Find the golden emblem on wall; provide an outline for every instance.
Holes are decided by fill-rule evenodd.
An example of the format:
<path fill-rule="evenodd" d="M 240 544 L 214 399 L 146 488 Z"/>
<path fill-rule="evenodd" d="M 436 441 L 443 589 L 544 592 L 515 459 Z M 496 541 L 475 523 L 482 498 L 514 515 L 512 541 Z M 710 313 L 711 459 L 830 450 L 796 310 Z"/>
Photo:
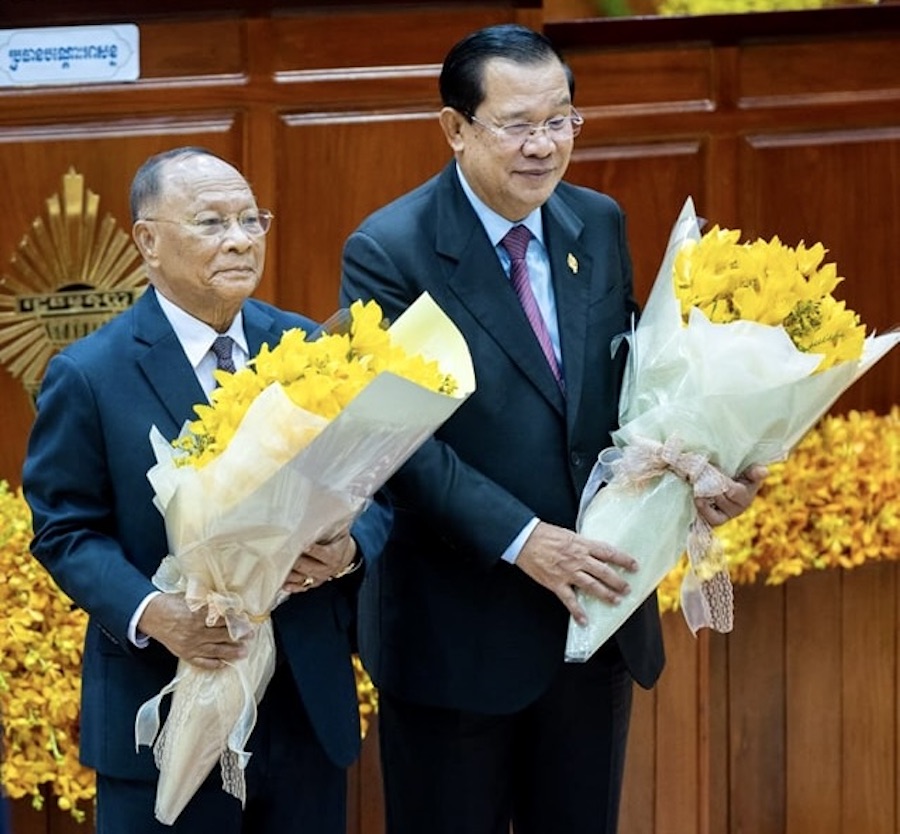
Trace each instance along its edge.
<path fill-rule="evenodd" d="M 131 238 L 109 213 L 99 221 L 99 196 L 85 187 L 83 176 L 71 168 L 62 177 L 62 190 L 46 199 L 46 218 L 36 217 L 11 258 L 8 272 L 4 272 L 0 281 L 0 361 L 12 375 L 20 379 L 32 398 L 36 396 L 47 362 L 61 348 L 93 331 L 134 302 L 146 287 L 146 276 L 139 253 Z"/>

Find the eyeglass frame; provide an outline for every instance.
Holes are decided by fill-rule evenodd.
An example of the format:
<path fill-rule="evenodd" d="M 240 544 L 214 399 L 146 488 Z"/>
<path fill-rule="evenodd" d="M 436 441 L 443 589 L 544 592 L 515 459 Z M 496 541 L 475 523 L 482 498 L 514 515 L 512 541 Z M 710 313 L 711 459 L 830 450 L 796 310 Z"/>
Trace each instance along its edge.
<path fill-rule="evenodd" d="M 525 142 L 533 139 L 539 132 L 543 132 L 547 137 L 554 141 L 561 141 L 575 138 L 579 134 L 584 123 L 584 118 L 573 106 L 569 115 L 552 117 L 539 124 L 532 122 L 514 122 L 502 125 L 492 125 L 483 121 L 471 113 L 465 114 L 470 122 L 478 125 L 488 131 L 502 142 L 507 142 L 511 146 L 516 143 L 521 147 Z M 569 124 L 571 133 L 566 137 L 555 136 L 550 123 L 560 119 Z M 521 128 L 527 128 L 527 132 L 519 136 L 509 133 L 510 128 Z M 558 130 L 563 130 L 563 124 Z"/>
<path fill-rule="evenodd" d="M 214 232 L 215 226 L 205 225 L 196 218 L 192 220 L 179 220 L 157 217 L 141 217 L 140 220 L 170 223 L 182 226 L 190 230 L 199 236 L 212 239 L 224 237 L 230 228 L 232 221 L 237 221 L 238 226 L 245 235 L 254 238 L 264 237 L 270 229 L 275 216 L 269 209 L 245 209 L 237 214 L 222 215 L 218 214 L 205 219 L 218 221 L 224 225 Z M 259 232 L 248 230 L 241 221 L 242 217 L 250 212 L 256 214 L 261 230 Z"/>

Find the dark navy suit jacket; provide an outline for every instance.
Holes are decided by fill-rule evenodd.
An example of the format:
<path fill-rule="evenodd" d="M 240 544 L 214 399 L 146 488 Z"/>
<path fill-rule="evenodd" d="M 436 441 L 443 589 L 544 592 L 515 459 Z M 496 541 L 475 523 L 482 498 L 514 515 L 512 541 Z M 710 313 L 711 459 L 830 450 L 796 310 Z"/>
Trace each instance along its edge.
<path fill-rule="evenodd" d="M 81 757 L 86 765 L 118 778 L 155 779 L 158 773 L 148 748 L 135 752 L 134 725 L 137 708 L 175 676 L 176 659 L 156 641 L 139 650 L 127 638 L 129 621 L 139 604 L 154 588 L 149 579 L 168 550 L 163 518 L 152 502 L 152 490 L 145 473 L 155 461 L 147 436 L 154 423 L 165 437 L 175 437 L 186 420 L 194 418 L 193 405 L 206 397 L 151 288 L 129 309 L 93 334 L 69 346 L 51 360 L 44 379 L 23 473 L 23 487 L 34 516 L 33 552 L 63 588 L 90 615 L 84 655 L 81 719 Z M 279 650 L 289 663 L 313 727 L 327 755 L 339 766 L 349 765 L 359 750 L 359 730 L 354 677 L 350 660 L 355 576 L 295 595 L 276 609 L 273 618 Z M 302 327 L 309 332 L 316 323 L 251 299 L 243 307 L 244 328 L 252 356 L 267 342 L 273 348 L 287 328 Z M 376 502 L 354 524 L 353 533 L 364 555 L 380 551 L 389 527 L 390 512 Z"/>
<path fill-rule="evenodd" d="M 599 451 L 608 445 L 616 424 L 623 355 L 611 355 L 611 340 L 628 329 L 636 312 L 624 218 L 614 201 L 594 191 L 561 183 L 541 211 L 556 300 L 567 394 L 564 399 L 482 225 L 463 192 L 452 162 L 438 176 L 369 217 L 345 244 L 342 301 L 375 297 L 392 320 L 422 292 L 427 290 L 462 331 L 474 360 L 477 390 L 390 482 L 396 517 L 389 544 L 363 582 L 360 615 L 360 648 L 364 663 L 381 689 L 410 701 L 486 713 L 518 711 L 545 691 L 563 662 L 569 613 L 554 595 L 499 557 L 531 517 L 574 529 L 580 493 Z M 653 685 L 665 662 L 655 594 L 623 626 L 615 637 L 633 677 L 644 686 Z"/>

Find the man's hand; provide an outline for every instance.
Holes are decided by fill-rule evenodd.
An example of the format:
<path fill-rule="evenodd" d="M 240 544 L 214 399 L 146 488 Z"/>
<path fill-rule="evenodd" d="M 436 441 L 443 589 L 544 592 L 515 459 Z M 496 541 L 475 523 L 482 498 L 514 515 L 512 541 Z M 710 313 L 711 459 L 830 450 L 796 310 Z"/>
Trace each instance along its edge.
<path fill-rule="evenodd" d="M 325 582 L 343 575 L 353 566 L 357 553 L 357 544 L 350 534 L 349 528 L 345 528 L 337 535 L 316 543 L 299 556 L 282 588 L 288 593 L 303 592 L 319 586 Z"/>
<path fill-rule="evenodd" d="M 587 625 L 587 615 L 578 602 L 575 592 L 577 588 L 611 604 L 617 604 L 629 590 L 629 585 L 620 573 L 622 569 L 633 573 L 639 567 L 634 559 L 606 544 L 580 536 L 570 530 L 540 521 L 526 541 L 516 560 L 516 565 L 537 582 L 555 593 L 579 624 Z"/>
<path fill-rule="evenodd" d="M 155 596 L 146 607 L 137 625 L 138 631 L 164 645 L 173 655 L 204 669 L 216 669 L 228 663 L 234 662 L 247 656 L 248 650 L 245 640 L 232 640 L 223 621 L 211 626 L 206 625 L 206 607 L 192 613 L 181 594 L 162 593 Z"/>
<path fill-rule="evenodd" d="M 768 472 L 767 468 L 763 465 L 755 464 L 739 475 L 735 480 L 735 486 L 730 488 L 724 493 L 715 497 L 695 498 L 695 505 L 700 516 L 712 526 L 718 526 L 741 514 L 748 508 L 758 492 Z"/>

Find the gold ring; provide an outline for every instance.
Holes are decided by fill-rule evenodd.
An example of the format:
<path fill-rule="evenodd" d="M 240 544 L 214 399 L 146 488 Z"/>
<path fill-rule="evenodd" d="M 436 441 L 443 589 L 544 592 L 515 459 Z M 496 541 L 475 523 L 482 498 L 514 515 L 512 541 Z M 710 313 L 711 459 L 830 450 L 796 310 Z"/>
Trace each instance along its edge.
<path fill-rule="evenodd" d="M 312 587 L 315 581 L 313 577 L 307 576 L 304 580 L 301 586 L 301 590 L 307 590 Z"/>

